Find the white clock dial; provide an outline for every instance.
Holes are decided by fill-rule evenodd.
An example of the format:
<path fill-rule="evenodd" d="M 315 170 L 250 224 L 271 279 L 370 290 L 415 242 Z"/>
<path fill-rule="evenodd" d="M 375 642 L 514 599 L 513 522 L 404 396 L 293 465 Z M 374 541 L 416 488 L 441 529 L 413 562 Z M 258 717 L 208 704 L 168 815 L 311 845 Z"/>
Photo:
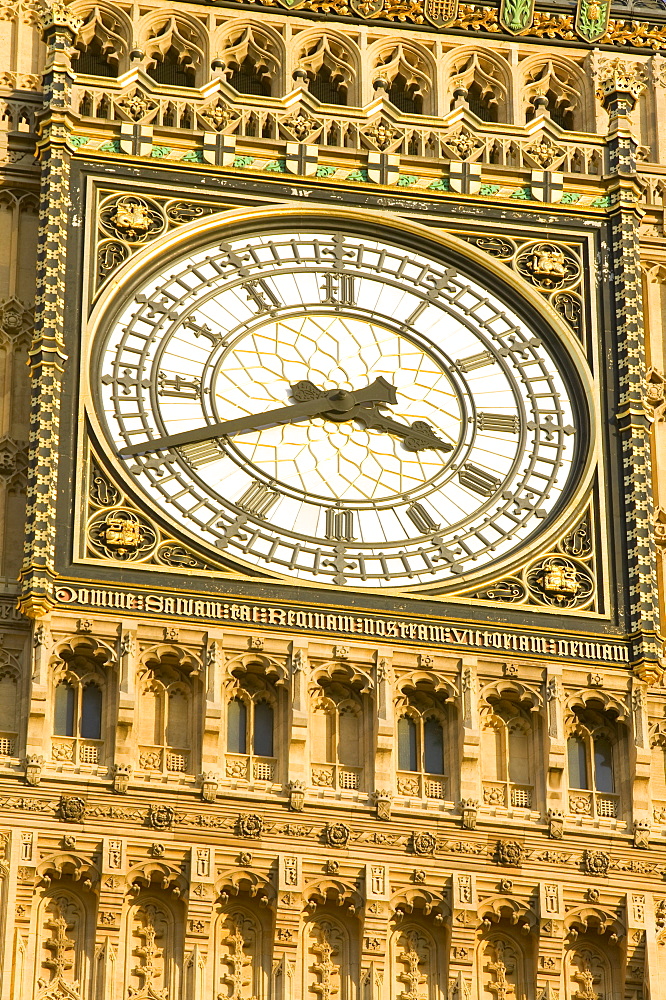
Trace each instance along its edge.
<path fill-rule="evenodd" d="M 321 230 L 246 236 L 190 253 L 145 280 L 99 344 L 98 415 L 107 438 L 139 491 L 186 533 L 245 566 L 324 584 L 370 588 L 428 587 L 486 567 L 521 546 L 554 512 L 572 477 L 578 435 L 565 377 L 549 347 L 504 300 L 468 277 L 426 255 L 378 239 Z"/>

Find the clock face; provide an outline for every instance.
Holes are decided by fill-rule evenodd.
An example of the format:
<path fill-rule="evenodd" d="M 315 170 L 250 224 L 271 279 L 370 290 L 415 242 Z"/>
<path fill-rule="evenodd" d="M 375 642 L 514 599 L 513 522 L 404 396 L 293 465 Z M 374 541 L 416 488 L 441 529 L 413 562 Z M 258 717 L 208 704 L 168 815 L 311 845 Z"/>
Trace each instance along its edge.
<path fill-rule="evenodd" d="M 509 304 L 455 267 L 447 267 L 423 243 L 416 252 L 380 239 L 322 228 L 318 231 L 286 230 L 217 242 L 184 256 L 145 279 L 99 343 L 96 409 L 105 436 L 136 488 L 182 532 L 247 568 L 323 584 L 362 588 L 428 588 L 486 568 L 511 554 L 543 527 L 570 486 L 579 437 L 566 378 L 550 348 Z"/>

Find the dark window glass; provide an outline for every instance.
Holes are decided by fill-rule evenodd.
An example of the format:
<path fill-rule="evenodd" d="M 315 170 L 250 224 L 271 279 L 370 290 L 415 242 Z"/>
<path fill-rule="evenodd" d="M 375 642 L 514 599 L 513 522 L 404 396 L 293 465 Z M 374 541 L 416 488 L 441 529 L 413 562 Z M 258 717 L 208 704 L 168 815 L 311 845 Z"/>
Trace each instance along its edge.
<path fill-rule="evenodd" d="M 443 728 L 440 722 L 435 719 L 429 719 L 425 722 L 424 729 L 424 765 L 426 773 L 435 774 L 444 774 L 444 751 Z"/>
<path fill-rule="evenodd" d="M 488 102 L 487 96 L 483 95 L 481 88 L 477 83 L 472 83 L 468 91 L 467 102 L 470 110 L 480 119 L 484 121 L 493 122 L 497 122 L 497 106 Z"/>
<path fill-rule="evenodd" d="M 251 95 L 257 95 L 270 96 L 270 88 L 267 83 L 263 82 L 261 77 L 256 70 L 255 66 L 250 58 L 246 58 L 240 66 L 233 70 L 228 82 L 240 93 Z"/>
<path fill-rule="evenodd" d="M 604 793 L 614 793 L 614 781 L 612 759 L 612 748 L 609 740 L 602 738 L 594 741 L 594 753 L 595 781 L 596 791 Z"/>
<path fill-rule="evenodd" d="M 55 695 L 54 730 L 54 735 L 65 736 L 74 736 L 74 722 L 75 692 L 73 687 L 67 682 L 62 682 L 57 685 Z"/>
<path fill-rule="evenodd" d="M 417 735 L 415 721 L 409 718 L 403 717 L 398 720 L 398 766 L 399 770 L 408 771 L 417 771 Z"/>
<path fill-rule="evenodd" d="M 179 63 L 177 54 L 170 49 L 162 59 L 148 69 L 148 74 L 157 82 L 164 85 L 191 87 L 195 85 L 195 74 L 194 70 Z"/>
<path fill-rule="evenodd" d="M 102 692 L 96 684 L 88 684 L 84 689 L 82 695 L 81 728 L 80 734 L 82 738 L 97 740 L 101 739 L 102 713 Z"/>
<path fill-rule="evenodd" d="M 87 47 L 72 64 L 76 73 L 91 75 L 102 77 L 117 77 L 116 67 L 108 61 L 103 54 L 101 46 L 97 40 L 93 39 Z"/>
<path fill-rule="evenodd" d="M 577 789 L 589 789 L 589 784 L 585 744 L 582 738 L 577 736 L 570 736 L 567 741 L 567 747 L 569 778 L 569 787 Z"/>
<path fill-rule="evenodd" d="M 402 112 L 408 114 L 421 114 L 421 99 L 419 95 L 415 96 L 413 92 L 407 89 L 402 82 L 396 80 L 388 91 L 387 95 L 392 104 Z"/>
<path fill-rule="evenodd" d="M 255 704 L 254 713 L 254 753 L 259 756 L 273 757 L 273 733 L 274 715 L 272 706 L 266 702 L 262 701 Z"/>
<path fill-rule="evenodd" d="M 318 73 L 309 83 L 309 90 L 321 103 L 337 105 L 346 105 L 346 95 L 344 91 L 334 85 L 331 79 L 331 75 L 330 71 L 326 66 L 322 66 Z"/>
<path fill-rule="evenodd" d="M 228 714 L 228 727 L 227 746 L 228 752 L 245 754 L 247 751 L 247 709 L 245 703 L 238 699 L 234 699 L 229 703 Z"/>

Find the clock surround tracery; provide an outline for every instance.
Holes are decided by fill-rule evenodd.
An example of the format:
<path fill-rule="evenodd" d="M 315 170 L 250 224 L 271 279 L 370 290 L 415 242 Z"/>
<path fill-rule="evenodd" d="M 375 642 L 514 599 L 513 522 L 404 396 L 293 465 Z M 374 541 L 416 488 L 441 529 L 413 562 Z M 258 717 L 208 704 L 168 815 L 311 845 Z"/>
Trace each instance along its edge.
<path fill-rule="evenodd" d="M 268 281 L 265 270 L 263 273 L 246 274 L 240 276 L 241 283 L 245 286 L 243 290 L 247 295 L 247 283 L 250 282 L 250 286 L 251 294 L 246 296 L 253 304 L 253 308 L 259 312 L 259 319 L 253 318 L 254 322 L 261 326 L 266 324 L 270 325 L 280 321 L 279 314 L 283 304 L 279 296 L 276 296 L 276 291 L 281 294 L 281 290 L 277 286 L 272 278 Z M 134 267 L 128 265 L 127 269 L 130 275 L 139 273 L 139 268 L 141 268 L 141 273 L 146 274 L 146 258 L 152 258 L 153 261 L 157 259 L 165 260 L 165 249 L 164 244 L 168 244 L 168 250 L 171 255 L 171 260 L 174 260 L 175 256 L 176 247 L 180 247 L 180 253 L 182 258 L 182 251 L 185 239 L 189 236 L 192 240 L 193 247 L 202 247 L 206 234 L 210 232 L 213 226 L 212 222 L 208 221 L 198 225 L 196 223 L 189 226 L 183 227 L 178 235 L 178 238 L 168 237 L 163 241 L 157 241 L 158 244 L 162 244 L 161 250 L 161 254 L 155 250 L 155 245 L 151 248 L 146 248 L 139 257 L 135 258 Z M 345 275 L 338 261 L 337 265 L 338 269 L 330 268 L 327 275 L 322 274 L 322 297 L 327 296 L 329 300 L 328 302 L 320 302 L 319 305 L 320 310 L 327 311 L 336 319 L 342 315 L 344 317 L 346 305 L 341 299 L 344 295 L 345 282 L 347 282 L 346 286 L 350 294 L 357 295 L 360 286 L 358 274 L 351 277 L 351 281 L 348 271 Z M 348 526 L 350 521 L 345 522 L 344 518 L 337 517 L 329 514 L 328 525 L 329 533 L 336 531 L 341 537 L 329 538 L 329 542 L 334 542 L 335 544 L 331 546 L 333 560 L 338 560 L 338 565 L 333 567 L 333 571 L 328 578 L 321 576 L 318 578 L 309 577 L 315 584 L 323 583 L 324 585 L 337 584 L 343 585 L 351 578 L 348 575 L 340 571 L 340 564 L 347 558 L 349 558 L 349 549 L 348 540 L 343 536 L 353 533 L 354 528 L 350 531 Z M 433 239 L 430 233 L 426 233 L 433 252 L 433 257 L 430 263 L 430 268 L 431 274 L 428 285 L 424 289 L 422 296 L 422 302 L 419 307 L 422 314 L 424 310 L 423 301 L 424 299 L 427 307 L 431 306 L 432 302 L 441 291 L 441 289 L 451 284 L 451 273 L 447 272 L 446 265 L 446 250 L 443 249 L 444 240 Z M 584 418 L 580 426 L 580 430 L 573 434 L 569 433 L 575 429 L 571 421 L 574 412 L 570 409 L 569 413 L 569 425 L 565 424 L 564 420 L 560 420 L 560 427 L 561 431 L 566 431 L 566 433 L 560 433 L 560 437 L 564 440 L 566 446 L 566 438 L 570 436 L 579 439 L 581 443 L 577 455 L 576 461 L 579 465 L 585 465 L 584 479 L 589 480 L 589 473 L 592 462 L 593 448 L 589 449 L 585 456 L 586 446 L 590 438 L 594 436 L 593 431 L 593 425 L 591 422 L 586 428 Z M 243 496 L 250 491 L 251 495 L 246 500 L 246 504 L 257 506 L 259 504 L 259 514 L 261 514 L 262 504 L 270 506 L 275 503 L 272 498 L 274 492 L 279 491 L 279 484 L 276 484 L 276 476 L 272 480 L 266 476 L 262 483 L 261 475 L 256 475 L 252 482 L 248 486 L 246 490 L 241 493 L 236 497 L 236 501 L 242 500 Z M 548 350 L 552 352 L 553 349 L 552 344 L 554 340 L 560 342 L 560 347 L 555 349 L 564 355 L 564 350 L 562 350 L 562 341 L 569 345 L 567 349 L 564 365 L 568 365 L 568 369 L 565 372 L 564 378 L 571 384 L 581 379 L 580 372 L 585 370 L 585 366 L 581 363 L 580 352 L 573 348 L 573 353 L 578 356 L 571 357 L 572 351 L 571 346 L 571 338 L 566 334 L 562 336 L 561 324 L 556 336 L 554 336 L 551 329 L 550 334 L 546 333 L 546 337 L 552 338 L 548 342 Z M 429 510 L 419 499 L 414 498 L 411 505 L 415 509 L 409 512 L 414 514 L 414 521 L 418 521 L 417 526 L 412 529 L 414 534 L 417 535 L 417 527 L 422 535 L 430 534 L 432 537 L 433 533 L 437 534 L 436 529 L 433 529 L 432 524 L 434 520 L 432 509 Z M 435 539 L 435 545 L 440 544 L 438 555 L 444 555 L 444 561 L 448 567 L 454 566 L 453 573 L 449 573 L 448 587 L 445 589 L 451 590 L 450 582 L 453 580 L 457 583 L 466 582 L 467 578 L 466 574 L 470 568 L 473 570 L 476 568 L 473 563 L 466 566 L 461 566 L 460 562 L 457 562 L 455 555 L 452 556 L 449 551 L 442 553 L 441 544 L 441 534 L 440 537 Z M 472 286 L 477 277 L 479 270 L 478 261 L 483 255 L 476 253 L 476 259 L 474 259 L 475 251 L 464 245 L 457 245 L 458 241 L 447 238 L 446 243 L 450 244 L 453 243 L 457 252 L 462 251 L 465 256 L 464 266 L 467 272 L 463 277 L 467 277 L 470 273 L 474 276 L 471 280 Z M 422 228 L 417 226 L 410 226 L 407 224 L 392 231 L 394 240 L 399 248 L 401 241 L 403 247 L 407 246 L 411 243 L 412 248 L 415 245 L 413 241 L 415 235 L 421 237 L 421 242 L 426 234 Z M 204 341 L 209 347 L 212 343 L 210 331 L 211 327 L 210 322 L 202 324 L 200 316 L 196 318 L 197 305 L 196 301 L 190 310 L 190 319 L 185 321 L 190 323 L 195 327 L 200 327 L 200 329 L 194 331 L 194 336 L 193 341 L 195 344 L 197 340 Z M 371 581 L 370 586 L 377 586 L 381 585 L 395 589 L 397 587 L 403 587 L 406 583 L 408 587 L 413 584 L 412 582 L 414 578 L 413 565 L 407 566 L 407 572 L 402 579 L 391 579 L 391 575 L 383 571 L 383 578 L 378 574 L 376 581 Z M 502 413 L 500 409 L 499 414 L 495 414 L 495 429 L 497 426 L 497 419 L 500 418 L 500 422 L 503 421 L 506 427 L 507 422 L 519 425 L 520 430 L 516 436 L 524 439 L 526 434 L 524 425 L 530 422 L 528 419 L 529 414 L 519 414 Z M 442 365 L 443 372 L 450 379 L 454 377 L 460 380 L 470 376 L 468 372 L 467 374 L 464 370 L 465 364 L 462 369 L 454 363 L 460 359 L 456 357 L 455 359 L 450 358 L 446 358 Z M 263 554 L 260 559 L 256 559 L 253 571 L 254 576 L 257 571 L 257 567 L 259 567 L 259 572 L 266 572 L 272 575 L 271 571 L 276 571 L 281 576 L 289 575 L 289 569 L 285 570 L 285 566 L 276 566 L 266 565 L 266 561 Z M 482 409 L 479 415 L 475 410 L 480 410 L 480 406 L 475 408 L 475 403 L 472 397 L 468 403 L 468 410 L 470 414 L 474 412 L 474 431 L 478 436 L 479 430 L 479 424 L 481 424 L 481 429 L 483 432 L 483 416 L 484 412 Z M 236 238 L 236 247 L 242 244 L 238 242 L 237 233 L 242 230 L 238 224 L 239 220 L 230 215 L 229 221 L 231 224 L 228 231 L 229 235 L 227 238 L 227 245 Z M 382 322 L 383 327 L 393 325 L 394 329 L 397 327 L 403 335 L 406 333 L 414 339 L 413 332 L 407 330 L 403 319 L 400 326 L 400 316 L 397 319 L 391 318 L 390 324 L 385 318 Z M 306 225 L 300 227 L 306 234 L 310 233 L 304 239 L 309 240 L 316 226 L 315 218 L 317 213 L 312 212 L 312 219 L 308 218 Z M 108 292 L 102 299 L 96 310 L 97 316 L 92 319 L 96 326 L 104 308 L 108 308 L 109 302 L 104 300 L 109 298 Z M 483 475 L 481 482 L 475 482 L 474 499 L 478 500 L 481 496 L 479 487 L 485 488 L 484 492 L 488 492 L 488 480 L 483 481 Z M 353 303 L 349 303 L 350 309 L 348 310 L 349 314 L 354 316 L 355 320 L 359 322 L 359 314 L 362 318 L 362 311 L 359 307 L 356 301 Z M 524 288 L 521 287 L 520 292 L 525 298 L 525 311 L 530 310 L 533 315 L 535 311 L 534 303 L 526 301 L 530 298 L 529 291 L 526 293 Z M 542 420 L 543 428 L 543 434 L 546 438 L 550 436 L 550 428 L 552 417 L 548 415 Z M 159 463 L 159 459 L 163 453 L 157 453 L 157 455 L 153 454 L 148 454 L 144 455 L 142 461 L 155 463 Z M 246 215 L 244 221 L 244 229 L 246 233 L 251 232 L 253 224 L 256 228 L 257 224 L 256 219 L 248 219 Z M 426 577 L 424 582 L 425 573 L 418 582 L 425 588 L 432 580 L 438 577 L 429 569 L 429 579 Z M 579 479 L 578 489 L 568 480 L 565 491 L 570 494 L 575 491 L 579 497 L 581 482 Z M 144 295 L 143 307 L 149 314 L 153 307 L 147 300 L 151 296 L 146 296 L 146 292 L 139 292 L 139 295 Z M 163 316 L 166 310 L 164 304 L 167 300 L 163 296 L 161 306 L 160 304 L 153 316 L 158 315 L 158 320 L 161 313 Z M 230 449 L 230 451 L 234 448 L 243 449 L 242 438 L 240 437 L 235 441 L 231 439 L 232 443 Z M 534 353 L 534 345 L 527 344 L 527 349 L 523 346 L 531 337 L 525 336 L 524 341 L 521 341 L 521 351 L 525 349 Z M 263 217 L 261 220 L 263 224 L 261 228 L 265 232 L 268 224 L 267 217 L 270 213 L 260 213 Z M 487 266 L 483 269 L 487 272 L 489 268 L 492 272 L 494 262 L 489 262 L 486 257 L 483 263 Z M 551 325 L 558 325 L 557 319 L 554 320 L 552 316 L 548 315 L 545 322 Z M 339 510 L 345 505 L 340 503 L 336 504 L 330 503 L 329 509 Z M 334 244 L 332 241 L 329 251 L 335 261 L 335 254 L 341 252 L 334 249 Z M 476 468 L 480 467 L 472 460 L 468 459 L 468 463 L 472 470 L 473 475 Z M 153 395 L 153 401 L 157 400 L 157 387 L 155 383 L 150 391 Z M 506 362 L 507 355 L 506 346 L 506 342 L 499 341 L 500 346 L 504 348 L 504 356 L 503 361 Z M 274 248 L 278 241 L 274 234 L 272 238 L 268 241 L 273 249 L 274 254 Z M 454 472 L 460 477 L 461 473 L 455 467 L 456 464 L 452 457 L 450 465 L 445 467 L 454 466 Z M 230 549 L 221 546 L 217 551 L 220 552 L 221 547 L 223 553 L 225 557 L 230 554 Z M 557 509 L 557 515 L 562 515 L 564 504 L 564 499 Z M 510 493 L 511 491 L 506 488 L 506 484 L 502 484 L 502 491 L 495 490 L 495 493 L 501 492 Z M 577 391 L 574 405 L 578 407 L 581 393 Z M 160 468 L 166 472 L 170 466 L 162 464 L 156 471 L 158 476 Z M 269 408 L 265 400 L 262 405 L 258 408 L 260 412 Z M 240 564 L 242 568 L 244 562 L 247 567 L 247 560 L 244 558 L 248 553 L 243 553 Z M 560 387 L 564 384 L 557 368 L 555 370 L 555 376 L 560 379 Z M 340 220 L 335 220 L 339 226 L 344 226 L 343 216 L 340 212 Z M 497 578 L 497 563 L 493 562 L 494 577 Z M 494 431 L 497 440 L 502 440 L 501 432 L 495 431 Z M 458 288 L 453 290 L 455 294 L 462 295 L 462 289 Z M 545 328 L 543 317 L 539 317 L 541 325 L 540 330 Z M 424 413 L 418 414 L 406 414 L 407 417 L 412 416 L 423 417 Z M 403 260 L 407 260 L 409 251 L 407 252 L 403 251 Z M 364 432 L 367 436 L 368 432 L 362 428 L 357 428 L 358 433 Z M 493 416 L 492 411 L 489 415 L 490 425 L 492 427 Z M 505 496 L 505 509 L 510 508 L 507 498 Z M 441 269 L 438 278 L 435 272 L 436 266 Z M 497 276 L 491 274 L 490 277 L 495 283 L 497 280 Z M 303 222 L 303 215 L 299 212 L 299 222 Z M 208 333 L 202 332 L 203 326 L 208 327 Z M 580 416 L 576 413 L 575 418 L 576 422 L 580 421 Z M 430 286 L 436 284 L 439 280 L 439 288 L 434 288 Z M 441 352 L 441 345 L 435 345 L 435 348 Z M 121 369 L 117 369 L 117 373 L 122 379 Z M 487 503 L 487 496 L 481 497 L 484 503 Z M 173 531 L 173 523 L 169 522 L 170 531 Z M 173 372 L 170 376 L 163 376 L 163 379 L 171 377 L 173 382 Z M 386 438 L 386 435 L 377 434 L 376 437 Z M 344 216 L 349 224 L 349 213 Z M 552 354 L 547 354 L 546 357 L 550 358 L 552 364 Z M 537 311 L 544 312 L 543 307 L 540 309 L 537 305 Z M 515 284 L 520 279 L 514 279 L 512 275 L 512 280 Z M 506 273 L 503 274 L 504 283 L 506 284 Z M 569 457 L 573 454 L 572 449 L 569 449 Z M 353 244 L 354 236 L 346 238 L 351 240 Z M 415 257 L 413 249 L 411 252 L 411 258 Z M 233 513 L 238 517 L 238 510 L 236 509 Z M 434 257 L 435 252 L 439 257 L 439 261 Z M 116 314 L 119 315 L 119 310 L 116 304 Z M 433 343 L 426 338 L 425 342 L 429 344 Z M 422 344 L 425 338 L 420 334 Z M 349 247 L 346 247 L 344 252 L 349 252 Z M 336 527 L 333 529 L 334 517 L 335 519 Z M 232 519 L 229 519 L 228 524 L 233 524 Z M 508 562 L 505 558 L 504 565 L 508 565 Z M 290 431 L 297 425 L 291 425 Z M 369 239 L 364 237 L 369 246 Z M 496 265 L 493 270 L 500 270 Z M 157 436 L 153 429 L 152 436 Z M 209 444 L 207 447 L 209 451 L 212 446 Z M 515 510 L 519 510 L 519 505 L 516 505 Z M 479 288 L 483 291 L 483 286 L 480 284 Z M 540 516 L 539 521 L 546 520 Z M 423 247 L 423 241 L 418 246 Z M 173 264 L 170 273 L 174 271 Z M 536 300 L 536 294 L 531 297 Z M 498 312 L 497 306 L 495 306 L 495 312 Z M 518 371 L 522 374 L 520 371 L 520 365 L 518 365 Z M 508 439 L 508 433 L 503 436 Z M 422 507 L 426 512 L 424 517 Z M 545 551 L 544 545 L 540 550 Z M 356 281 L 356 288 L 352 283 Z M 582 379 L 585 380 L 585 374 L 583 374 Z M 373 276 L 376 277 L 376 268 Z M 490 408 L 486 406 L 484 409 L 489 410 Z M 186 229 L 190 232 L 183 233 Z M 277 297 L 277 302 L 272 300 Z M 466 414 L 464 419 L 469 419 Z M 367 586 L 367 581 L 362 581 Z M 532 337 L 533 341 L 538 338 Z M 563 363 L 559 360 L 558 365 Z M 262 521 L 261 517 L 256 520 Z M 191 536 L 188 541 L 192 542 Z M 192 253 L 197 252 L 195 248 Z M 321 223 L 321 216 L 318 221 Z M 303 540 L 298 540 L 296 544 L 298 543 Z M 253 213 L 254 217 L 258 213 Z M 135 281 L 135 291 L 137 291 Z M 418 300 L 415 305 L 419 305 Z M 414 308 L 410 312 L 414 313 Z M 191 319 L 193 315 L 196 319 Z M 302 375 L 302 371 L 297 374 Z M 107 384 L 108 382 L 108 372 L 107 374 Z M 369 377 L 367 381 L 372 381 Z M 450 457 L 446 455 L 446 460 Z M 268 509 L 266 513 L 271 513 Z M 244 523 L 248 523 L 246 518 Z M 509 347 L 513 346 L 510 342 Z M 511 351 L 507 352 L 510 356 Z M 134 441 L 138 440 L 135 436 Z M 401 231 L 402 228 L 407 231 Z M 450 249 L 449 251 L 449 260 L 450 258 Z M 263 309 L 263 315 L 260 314 Z M 296 381 L 296 375 L 293 380 Z M 123 393 L 124 389 L 119 391 Z M 130 495 L 132 490 L 130 486 Z M 334 212 L 329 214 L 335 215 Z M 481 421 L 478 420 L 480 415 Z M 351 579 L 354 578 L 352 573 Z M 159 299 L 155 300 L 159 303 Z M 532 322 L 534 321 L 532 314 Z M 479 354 L 483 352 L 475 352 Z M 462 360 L 464 361 L 465 354 Z M 453 364 L 450 363 L 453 359 Z M 192 379 L 189 383 L 192 384 Z M 497 483 L 498 487 L 501 484 Z M 253 485 L 258 483 L 258 486 Z M 492 547 L 488 546 L 489 550 Z M 218 226 L 220 217 L 218 219 Z M 273 226 L 275 226 L 274 219 Z M 342 281 L 340 279 L 342 274 Z M 135 468 L 137 467 L 135 461 Z M 466 463 L 459 463 L 463 465 Z M 515 563 L 515 556 L 513 560 Z M 405 293 L 403 292 L 403 298 Z M 248 513 L 246 510 L 244 513 Z M 223 219 L 226 217 L 221 217 Z"/>

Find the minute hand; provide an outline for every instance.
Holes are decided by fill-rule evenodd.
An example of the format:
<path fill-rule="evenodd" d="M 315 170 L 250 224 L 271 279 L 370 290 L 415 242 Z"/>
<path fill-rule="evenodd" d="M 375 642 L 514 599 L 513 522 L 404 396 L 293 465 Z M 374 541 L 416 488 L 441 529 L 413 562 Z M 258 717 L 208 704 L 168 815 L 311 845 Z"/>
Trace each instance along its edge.
<path fill-rule="evenodd" d="M 354 417 L 364 423 L 367 428 L 383 431 L 394 434 L 403 438 L 406 449 L 410 451 L 417 451 L 431 449 L 449 452 L 453 450 L 453 445 L 438 438 L 430 426 L 424 421 L 416 421 L 411 425 L 396 421 L 385 415 L 375 408 L 371 407 L 361 411 Z"/>
<path fill-rule="evenodd" d="M 297 422 L 325 413 L 334 413 L 340 417 L 357 405 L 371 403 L 396 403 L 396 389 L 381 376 L 372 383 L 356 391 L 331 390 L 318 397 L 291 405 L 212 424 L 177 434 L 149 440 L 125 447 L 118 453 L 123 457 L 152 451 L 163 450 L 274 425 Z"/>

